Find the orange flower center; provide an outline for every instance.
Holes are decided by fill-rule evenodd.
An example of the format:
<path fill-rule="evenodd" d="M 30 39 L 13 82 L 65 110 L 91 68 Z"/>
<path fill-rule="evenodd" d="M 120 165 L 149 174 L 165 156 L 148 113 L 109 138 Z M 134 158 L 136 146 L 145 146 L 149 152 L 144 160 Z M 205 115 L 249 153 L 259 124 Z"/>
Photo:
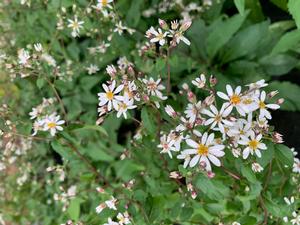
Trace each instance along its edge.
<path fill-rule="evenodd" d="M 264 109 L 266 106 L 264 102 L 260 101 L 259 103 L 259 107 L 260 109 Z"/>
<path fill-rule="evenodd" d="M 235 105 L 239 104 L 241 101 L 241 100 L 240 96 L 239 96 L 235 94 L 233 94 L 230 99 L 230 102 Z"/>
<path fill-rule="evenodd" d="M 208 148 L 209 150 L 208 146 L 201 144 L 199 144 L 197 151 L 199 155 L 204 156 L 202 155 L 207 156 L 208 154 Z"/>
<path fill-rule="evenodd" d="M 110 91 L 106 93 L 106 97 L 110 100 L 112 100 L 114 96 L 113 92 Z"/>
<path fill-rule="evenodd" d="M 254 150 L 256 150 L 258 146 L 259 142 L 256 140 L 252 140 L 248 142 L 249 147 Z"/>

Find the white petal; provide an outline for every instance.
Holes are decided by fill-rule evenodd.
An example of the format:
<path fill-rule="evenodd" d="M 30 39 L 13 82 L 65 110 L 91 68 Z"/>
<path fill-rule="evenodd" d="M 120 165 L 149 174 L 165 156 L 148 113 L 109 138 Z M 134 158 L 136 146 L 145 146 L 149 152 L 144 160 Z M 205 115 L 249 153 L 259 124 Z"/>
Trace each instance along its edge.
<path fill-rule="evenodd" d="M 197 149 L 199 145 L 198 144 L 198 143 L 191 139 L 187 139 L 186 142 L 190 147 Z"/>
<path fill-rule="evenodd" d="M 206 145 L 208 146 L 209 145 L 213 142 L 214 138 L 214 133 L 211 133 L 208 137 L 206 141 Z"/>
<path fill-rule="evenodd" d="M 231 86 L 227 84 L 226 86 L 226 90 L 228 95 L 231 96 L 233 95 L 233 90 Z"/>
<path fill-rule="evenodd" d="M 198 163 L 200 157 L 201 156 L 197 154 L 197 155 L 194 156 L 190 162 L 190 167 L 192 167 L 196 166 L 197 162 Z"/>
<path fill-rule="evenodd" d="M 276 104 L 267 104 L 266 107 L 272 109 L 274 109 L 275 110 L 280 108 L 280 106 Z"/>
<path fill-rule="evenodd" d="M 222 92 L 217 92 L 217 95 L 221 98 L 225 100 L 229 100 L 229 97 L 225 94 Z"/>
<path fill-rule="evenodd" d="M 221 163 L 219 159 L 213 155 L 208 155 L 209 160 L 216 166 L 219 166 L 217 167 L 221 166 Z"/>
<path fill-rule="evenodd" d="M 248 147 L 244 149 L 243 154 L 243 159 L 247 159 L 249 155 L 250 151 L 250 149 Z"/>
<path fill-rule="evenodd" d="M 206 143 L 207 137 L 208 136 L 207 132 L 205 132 L 202 137 L 201 139 L 201 143 L 204 144 Z"/>

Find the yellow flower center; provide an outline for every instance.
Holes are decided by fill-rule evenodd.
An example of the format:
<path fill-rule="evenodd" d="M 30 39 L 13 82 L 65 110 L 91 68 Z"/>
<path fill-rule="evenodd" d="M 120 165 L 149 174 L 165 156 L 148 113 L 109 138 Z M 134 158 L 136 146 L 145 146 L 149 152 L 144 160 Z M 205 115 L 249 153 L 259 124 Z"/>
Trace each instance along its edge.
<path fill-rule="evenodd" d="M 199 155 L 204 156 L 202 155 L 207 156 L 208 154 L 208 148 L 209 150 L 208 146 L 201 144 L 199 144 L 197 151 Z"/>
<path fill-rule="evenodd" d="M 262 101 L 259 102 L 259 107 L 260 109 L 264 109 L 266 106 L 264 102 Z"/>
<path fill-rule="evenodd" d="M 106 93 L 106 97 L 110 100 L 112 100 L 114 96 L 113 92 L 110 91 Z"/>
<path fill-rule="evenodd" d="M 163 33 L 159 33 L 157 36 L 158 39 L 160 40 L 164 39 L 164 34 Z"/>
<path fill-rule="evenodd" d="M 233 94 L 230 99 L 230 102 L 235 105 L 239 104 L 241 101 L 241 100 L 240 96 L 239 96 L 235 94 Z"/>
<path fill-rule="evenodd" d="M 254 150 L 256 150 L 258 146 L 259 142 L 256 140 L 252 140 L 248 142 L 249 147 Z"/>
<path fill-rule="evenodd" d="M 52 122 L 48 123 L 47 125 L 51 130 L 51 128 L 55 128 L 56 127 L 56 123 Z"/>
<path fill-rule="evenodd" d="M 154 82 L 149 82 L 148 85 L 147 85 L 150 90 L 156 90 L 157 88 L 157 84 Z"/>
<path fill-rule="evenodd" d="M 102 5 L 105 6 L 108 4 L 107 0 L 102 0 Z"/>
<path fill-rule="evenodd" d="M 216 122 L 220 122 L 222 118 L 221 115 L 220 116 L 219 114 L 215 116 L 215 120 Z"/>

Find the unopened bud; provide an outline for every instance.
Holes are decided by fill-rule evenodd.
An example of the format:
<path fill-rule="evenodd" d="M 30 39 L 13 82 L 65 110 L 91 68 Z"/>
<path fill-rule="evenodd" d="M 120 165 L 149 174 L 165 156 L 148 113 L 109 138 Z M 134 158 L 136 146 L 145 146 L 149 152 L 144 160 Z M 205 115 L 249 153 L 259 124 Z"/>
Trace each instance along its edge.
<path fill-rule="evenodd" d="M 211 179 L 215 177 L 215 173 L 211 171 L 208 171 L 207 173 L 207 177 Z"/>
<path fill-rule="evenodd" d="M 170 116 L 174 118 L 178 115 L 177 114 L 173 108 L 171 107 L 173 106 L 167 105 L 165 108 L 166 113 Z"/>
<path fill-rule="evenodd" d="M 102 194 L 103 193 L 105 193 L 105 190 L 102 188 L 101 187 L 97 187 L 96 190 L 98 192 Z"/>
<path fill-rule="evenodd" d="M 283 143 L 284 142 L 282 136 L 284 135 L 279 134 L 281 133 L 275 132 L 272 134 L 272 140 L 276 143 Z"/>
<path fill-rule="evenodd" d="M 196 98 L 195 94 L 191 91 L 188 91 L 187 96 L 189 101 L 192 102 L 196 102 Z"/>
<path fill-rule="evenodd" d="M 279 105 L 283 104 L 285 100 L 283 99 L 285 98 L 282 98 L 278 99 L 276 103 Z"/>
<path fill-rule="evenodd" d="M 199 165 L 201 169 L 205 169 L 207 165 L 205 161 L 200 161 Z"/>
<path fill-rule="evenodd" d="M 203 103 L 204 105 L 208 106 L 212 104 L 215 100 L 215 96 L 213 95 L 209 95 L 211 96 L 206 97 Z"/>
<path fill-rule="evenodd" d="M 213 75 L 211 75 L 210 78 L 210 84 L 212 87 L 216 85 L 218 81 L 216 77 Z"/>
<path fill-rule="evenodd" d="M 192 191 L 191 195 L 192 199 L 195 199 L 197 196 L 197 192 L 196 191 Z"/>
<path fill-rule="evenodd" d="M 168 25 L 164 20 L 160 19 L 159 20 L 159 24 L 162 29 L 167 30 L 169 29 Z"/>
<path fill-rule="evenodd" d="M 147 102 L 150 100 L 149 96 L 148 95 L 144 95 L 143 98 L 144 101 Z"/>
<path fill-rule="evenodd" d="M 170 178 L 174 179 L 178 179 L 182 178 L 181 174 L 177 171 L 172 171 L 169 175 Z"/>
<path fill-rule="evenodd" d="M 268 93 L 268 97 L 271 98 L 278 94 L 279 93 L 276 89 L 276 91 L 271 91 L 273 92 Z"/>
<path fill-rule="evenodd" d="M 190 25 L 191 27 L 192 22 L 190 21 L 187 21 L 183 22 L 182 26 L 180 28 L 181 31 L 187 31 L 185 30 L 189 29 Z"/>
<path fill-rule="evenodd" d="M 133 76 L 135 74 L 134 70 L 132 66 L 129 66 L 127 70 L 128 74 Z"/>
<path fill-rule="evenodd" d="M 189 91 L 189 87 L 187 83 L 183 83 L 185 84 L 182 84 L 182 88 L 187 91 L 188 89 Z"/>

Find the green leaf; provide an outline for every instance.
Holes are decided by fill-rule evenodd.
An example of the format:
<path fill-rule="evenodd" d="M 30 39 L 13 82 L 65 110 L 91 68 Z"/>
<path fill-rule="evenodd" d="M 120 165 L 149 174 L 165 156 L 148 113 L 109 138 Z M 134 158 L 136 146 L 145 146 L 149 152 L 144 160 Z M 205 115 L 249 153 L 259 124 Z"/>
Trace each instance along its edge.
<path fill-rule="evenodd" d="M 236 7 L 241 15 L 244 15 L 245 9 L 245 0 L 234 0 L 234 3 Z"/>
<path fill-rule="evenodd" d="M 276 54 L 285 52 L 289 50 L 293 49 L 299 45 L 300 41 L 300 30 L 293 30 L 283 35 L 281 38 L 274 47 L 271 53 L 272 54 Z"/>
<path fill-rule="evenodd" d="M 228 62 L 230 61 L 246 55 L 255 51 L 258 46 L 259 43 L 267 33 L 268 31 L 268 27 L 269 23 L 268 21 L 264 21 L 264 22 L 253 25 L 246 28 L 238 32 L 230 41 L 226 47 L 226 49 L 223 58 L 223 62 Z"/>
<path fill-rule="evenodd" d="M 98 131 L 100 133 L 106 136 L 108 136 L 108 134 L 104 128 L 100 126 L 94 125 L 85 125 L 85 126 L 78 128 L 77 128 L 72 131 L 76 131 L 91 130 Z"/>
<path fill-rule="evenodd" d="M 41 78 L 39 78 L 36 80 L 36 84 L 39 89 L 41 89 L 45 84 L 45 79 Z"/>
<path fill-rule="evenodd" d="M 155 64 L 155 68 L 157 72 L 159 72 L 165 68 L 166 63 L 164 59 L 160 58 L 158 58 Z"/>
<path fill-rule="evenodd" d="M 267 150 L 262 152 L 262 156 L 261 158 L 257 158 L 257 162 L 263 167 L 265 168 L 265 166 L 269 164 L 273 158 L 274 154 L 274 144 L 271 142 L 266 143 L 268 142 L 264 143 L 267 145 Z"/>
<path fill-rule="evenodd" d="M 131 5 L 129 11 L 127 13 L 126 20 L 128 24 L 132 27 L 136 27 L 138 25 L 141 15 L 141 8 L 143 4 L 143 0 L 133 0 L 131 3 Z"/>
<path fill-rule="evenodd" d="M 245 15 L 236 15 L 224 21 L 215 29 L 213 29 L 207 38 L 206 43 L 207 48 L 207 52 L 210 58 L 213 58 L 221 47 L 224 46 L 237 31 L 243 23 L 248 13 L 243 14 Z"/>
<path fill-rule="evenodd" d="M 287 4 L 287 0 L 270 0 L 272 3 L 281 9 L 285 11 L 288 11 Z"/>
<path fill-rule="evenodd" d="M 74 158 L 74 156 L 72 152 L 69 148 L 63 146 L 58 140 L 55 140 L 51 142 L 51 145 L 54 150 L 65 159 L 68 160 L 70 160 Z"/>
<path fill-rule="evenodd" d="M 75 220 L 73 221 L 78 221 L 80 214 L 80 204 L 81 204 L 83 200 L 79 198 L 75 198 L 73 199 L 72 199 L 69 206 L 67 210 L 67 212 L 69 215 L 70 219 Z"/>
<path fill-rule="evenodd" d="M 294 161 L 294 157 L 292 151 L 286 146 L 282 144 L 279 144 L 275 145 L 275 156 L 284 166 L 288 166 L 290 169 L 293 165 Z"/>
<path fill-rule="evenodd" d="M 264 57 L 259 61 L 265 71 L 270 75 L 282 75 L 287 73 L 291 70 L 297 65 L 298 61 L 298 59 L 286 54 L 277 54 L 275 55 L 269 55 Z"/>
<path fill-rule="evenodd" d="M 254 173 L 250 167 L 251 166 L 247 165 L 249 166 L 241 165 L 241 172 L 244 178 L 245 177 L 249 182 L 254 183 L 258 182 L 257 181 L 256 177 Z"/>
<path fill-rule="evenodd" d="M 153 118 L 150 117 L 147 107 L 143 107 L 141 113 L 141 115 L 142 121 L 145 127 L 148 131 L 149 132 L 151 133 L 149 134 L 155 135 L 156 129 L 156 127 L 155 127 Z"/>
<path fill-rule="evenodd" d="M 116 162 L 114 165 L 114 167 L 116 171 L 117 177 L 123 179 L 121 180 L 127 181 L 133 178 L 134 174 L 137 175 L 137 173 L 145 169 L 144 165 L 138 164 L 133 161 L 133 160 L 126 159 Z"/>
<path fill-rule="evenodd" d="M 299 30 L 300 28 L 300 12 L 299 14 L 300 8 L 300 1 L 298 0 L 289 0 L 288 3 L 288 8 L 289 12 L 292 16 L 295 21 L 298 28 Z"/>

